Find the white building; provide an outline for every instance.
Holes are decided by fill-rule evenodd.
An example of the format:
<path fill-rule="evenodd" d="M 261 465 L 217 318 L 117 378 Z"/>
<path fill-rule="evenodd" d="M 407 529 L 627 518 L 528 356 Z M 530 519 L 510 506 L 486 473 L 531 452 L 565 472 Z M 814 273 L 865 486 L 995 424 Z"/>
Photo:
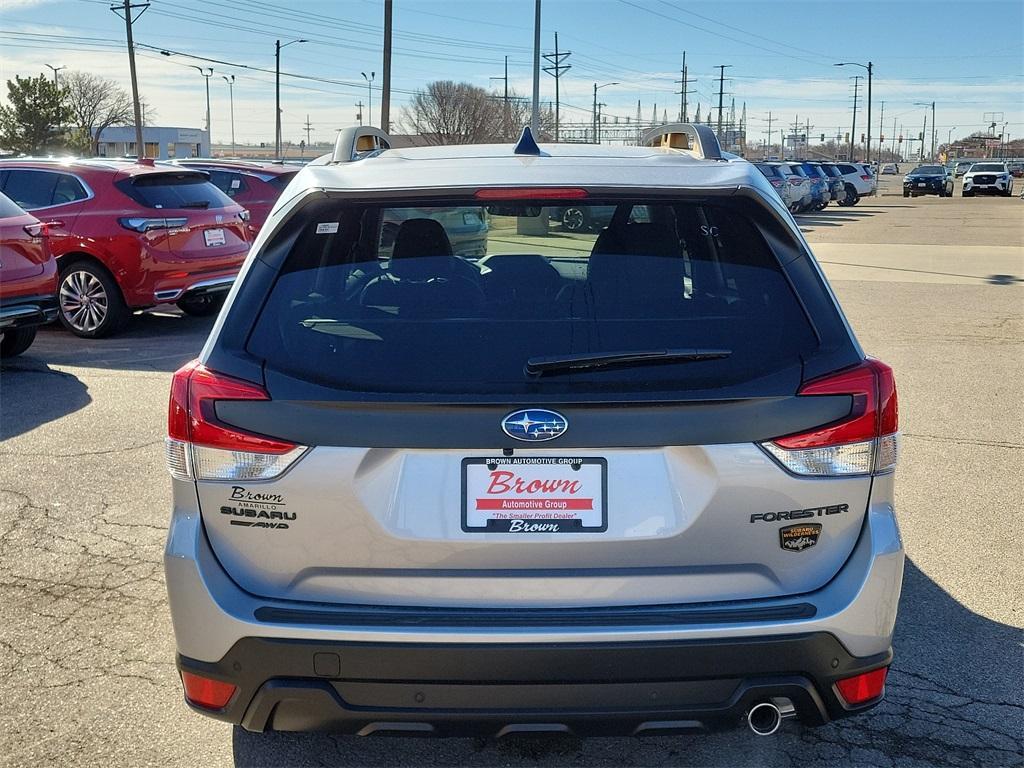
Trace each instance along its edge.
<path fill-rule="evenodd" d="M 164 160 L 177 158 L 210 157 L 210 141 L 206 130 L 191 128 L 146 126 L 142 130 L 145 148 L 144 157 Z M 97 155 L 101 157 L 137 157 L 135 128 L 131 126 L 116 126 L 103 129 L 100 135 Z"/>

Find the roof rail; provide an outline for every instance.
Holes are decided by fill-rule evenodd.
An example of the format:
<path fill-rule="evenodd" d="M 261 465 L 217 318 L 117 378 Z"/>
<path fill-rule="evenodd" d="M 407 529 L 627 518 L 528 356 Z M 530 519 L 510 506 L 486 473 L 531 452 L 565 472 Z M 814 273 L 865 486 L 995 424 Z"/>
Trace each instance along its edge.
<path fill-rule="evenodd" d="M 671 123 L 652 128 L 644 133 L 641 139 L 641 146 L 653 146 L 687 150 L 692 152 L 701 159 L 725 160 L 717 136 L 710 127 L 697 123 Z"/>
<path fill-rule="evenodd" d="M 339 132 L 331 162 L 336 163 L 345 163 L 354 161 L 373 153 L 391 148 L 391 139 L 389 135 L 380 129 L 369 126 L 361 126 L 343 129 Z"/>

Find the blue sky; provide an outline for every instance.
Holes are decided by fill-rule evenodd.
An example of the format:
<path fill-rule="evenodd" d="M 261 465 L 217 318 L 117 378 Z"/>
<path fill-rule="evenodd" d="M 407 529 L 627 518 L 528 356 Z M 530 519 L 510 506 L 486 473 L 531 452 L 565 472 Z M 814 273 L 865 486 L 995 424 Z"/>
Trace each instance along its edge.
<path fill-rule="evenodd" d="M 813 134 L 849 130 L 853 76 L 864 72 L 856 67 L 832 67 L 836 61 L 875 62 L 873 133 L 877 134 L 880 103 L 885 100 L 885 130 L 920 131 L 924 110 L 914 103 L 935 101 L 939 141 L 986 127 L 989 112 L 1001 113 L 1011 136 L 1024 136 L 1024 2 L 897 0 L 886 2 L 686 2 L 682 0 L 544 0 L 541 47 L 551 52 L 555 31 L 572 67 L 561 79 L 563 121 L 590 121 L 593 83 L 619 82 L 600 91 L 605 116 L 634 117 L 639 99 L 644 119 L 679 112 L 677 77 L 684 49 L 696 92 L 690 96 L 690 112 L 717 102 L 716 64 L 730 64 L 725 91 L 747 106 L 751 138 L 760 139 L 770 110 L 774 123 L 810 120 Z M 274 69 L 274 39 L 309 38 L 282 51 L 282 71 L 334 82 L 281 78 L 284 138 L 299 141 L 308 114 L 315 140 L 330 140 L 337 128 L 356 123 L 356 102 L 368 100 L 362 73 L 377 72 L 372 97 L 376 124 L 380 98 L 382 0 L 154 0 L 135 27 L 141 90 L 164 125 L 202 126 L 205 109 L 203 79 L 189 64 L 208 64 L 185 54 L 230 62 L 212 65 L 211 105 L 214 141 L 229 138 L 228 88 L 221 75 L 235 75 L 235 128 L 238 141 L 273 141 L 273 74 L 232 65 Z M 500 90 L 505 55 L 509 57 L 509 84 L 522 95 L 530 93 L 534 3 L 529 0 L 452 1 L 394 0 L 393 119 L 410 93 L 434 79 L 464 80 Z M 48 72 L 46 64 L 96 72 L 128 85 L 123 23 L 108 10 L 109 0 L 0 0 L 0 77 Z M 554 99 L 554 80 L 542 75 L 542 99 Z M 179 53 L 162 57 L 160 48 Z"/>

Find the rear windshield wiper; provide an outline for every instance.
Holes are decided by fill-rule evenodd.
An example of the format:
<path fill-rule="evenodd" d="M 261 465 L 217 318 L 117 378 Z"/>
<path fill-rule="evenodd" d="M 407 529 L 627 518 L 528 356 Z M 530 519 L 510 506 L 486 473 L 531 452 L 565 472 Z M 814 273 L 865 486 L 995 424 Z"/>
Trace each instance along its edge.
<path fill-rule="evenodd" d="M 524 366 L 525 374 L 532 376 L 540 376 L 545 374 L 611 367 L 634 366 L 663 363 L 694 362 L 727 358 L 732 354 L 732 350 L 720 349 L 672 349 L 658 349 L 597 353 L 588 353 L 535 357 L 529 359 Z"/>

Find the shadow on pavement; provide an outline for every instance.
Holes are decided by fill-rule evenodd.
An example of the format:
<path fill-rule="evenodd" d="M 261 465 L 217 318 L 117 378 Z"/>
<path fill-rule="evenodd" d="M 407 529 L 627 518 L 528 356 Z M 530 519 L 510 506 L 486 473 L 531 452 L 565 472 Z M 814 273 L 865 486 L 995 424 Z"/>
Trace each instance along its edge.
<path fill-rule="evenodd" d="M 92 399 L 85 384 L 72 374 L 51 369 L 40 357 L 34 344 L 27 353 L 3 363 L 0 367 L 0 443 L 42 425 L 84 408 Z"/>
<path fill-rule="evenodd" d="M 1024 760 L 1020 734 L 1024 732 L 1024 697 L 1021 685 L 1021 630 L 975 614 L 953 598 L 908 560 L 895 641 L 896 658 L 888 681 L 885 701 L 868 714 L 813 729 L 788 720 L 776 737 L 758 738 L 744 728 L 699 736 L 585 739 L 562 735 L 496 741 L 488 738 L 462 739 L 362 738 L 325 734 L 249 733 L 236 726 L 233 735 L 234 765 L 247 768 L 270 766 L 539 766 L 834 766 L 839 765 L 920 767 L 943 766 L 1020 765 Z"/>
<path fill-rule="evenodd" d="M 1017 283 L 1024 283 L 1024 278 L 1012 275 L 995 274 L 989 276 L 986 279 L 988 283 L 995 285 L 1011 285 Z"/>
<path fill-rule="evenodd" d="M 215 321 L 215 317 L 196 318 L 184 315 L 174 309 L 157 308 L 133 315 L 122 331 L 111 337 L 102 339 L 84 339 L 75 336 L 56 323 L 41 329 L 30 352 L 33 356 L 54 365 L 119 370 L 146 370 L 171 372 L 198 355 Z"/>

